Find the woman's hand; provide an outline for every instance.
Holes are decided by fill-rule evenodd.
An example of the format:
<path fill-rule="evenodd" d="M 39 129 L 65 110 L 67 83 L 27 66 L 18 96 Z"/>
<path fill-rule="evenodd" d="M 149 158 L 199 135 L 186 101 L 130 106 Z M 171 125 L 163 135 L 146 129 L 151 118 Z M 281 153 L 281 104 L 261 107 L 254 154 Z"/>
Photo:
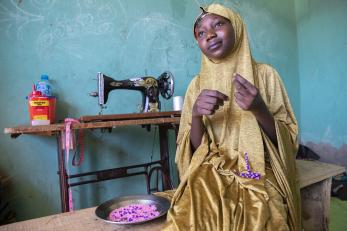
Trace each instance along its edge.
<path fill-rule="evenodd" d="M 201 142 L 205 129 L 202 119 L 202 115 L 210 115 L 214 114 L 217 109 L 224 104 L 224 100 L 228 100 L 228 96 L 218 91 L 205 89 L 200 94 L 197 98 L 193 106 L 192 113 L 191 133 L 190 134 L 191 148 L 193 152 L 200 146 Z"/>
<path fill-rule="evenodd" d="M 236 103 L 244 110 L 255 112 L 258 112 L 263 110 L 265 105 L 259 93 L 257 88 L 240 75 L 239 74 L 235 74 L 234 76 L 234 80 L 233 80 L 235 88 L 235 92 L 234 94 Z"/>
<path fill-rule="evenodd" d="M 277 138 L 274 118 L 268 109 L 260 94 L 257 88 L 240 75 L 235 73 L 233 83 L 234 81 L 235 92 L 234 94 L 236 103 L 244 110 L 250 111 L 256 118 L 260 126 L 275 145 L 277 146 Z"/>
<path fill-rule="evenodd" d="M 224 105 L 224 100 L 228 100 L 228 96 L 216 90 L 212 90 L 204 89 L 197 98 L 194 104 L 192 111 L 192 116 L 195 117 L 200 117 L 204 115 L 210 115 L 214 114 L 216 110 L 218 110 L 219 107 Z"/>

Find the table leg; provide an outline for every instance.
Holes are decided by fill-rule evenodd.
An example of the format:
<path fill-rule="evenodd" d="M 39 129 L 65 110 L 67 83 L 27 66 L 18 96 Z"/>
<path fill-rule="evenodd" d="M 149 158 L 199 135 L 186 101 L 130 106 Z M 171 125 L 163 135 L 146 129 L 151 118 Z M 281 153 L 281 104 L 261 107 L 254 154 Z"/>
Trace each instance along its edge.
<path fill-rule="evenodd" d="M 313 184 L 301 189 L 302 218 L 303 226 L 305 231 L 324 231 L 329 230 L 330 208 L 330 202 L 331 196 L 330 198 L 331 184 L 331 177 L 320 182 Z"/>
<path fill-rule="evenodd" d="M 172 188 L 172 184 L 170 174 L 169 160 L 168 147 L 168 126 L 164 125 L 159 125 L 159 129 L 160 147 L 160 155 L 162 166 L 162 170 L 163 176 L 162 180 L 163 186 L 163 190 L 173 189 Z"/>
<path fill-rule="evenodd" d="M 65 160 L 64 151 L 62 147 L 62 132 L 58 132 L 57 136 L 56 134 L 57 144 L 58 166 L 59 166 L 58 172 L 60 184 L 61 204 L 61 208 L 62 212 L 67 212 L 69 211 L 68 200 L 69 202 L 68 191 L 67 175 L 65 165 Z"/>

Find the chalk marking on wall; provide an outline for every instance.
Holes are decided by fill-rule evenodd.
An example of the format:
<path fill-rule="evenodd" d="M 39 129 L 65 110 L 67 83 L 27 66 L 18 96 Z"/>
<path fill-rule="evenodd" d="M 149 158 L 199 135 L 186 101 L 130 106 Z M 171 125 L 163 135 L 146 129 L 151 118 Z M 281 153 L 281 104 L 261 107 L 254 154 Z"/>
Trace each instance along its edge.
<path fill-rule="evenodd" d="M 86 7 L 87 8 L 92 9 L 96 8 L 94 7 L 97 6 L 97 0 L 78 0 L 78 5 L 81 6 L 82 6 L 82 5 Z M 81 4 L 81 2 L 84 2 L 84 4 Z"/>
<path fill-rule="evenodd" d="M 149 26 L 153 28 L 157 28 L 157 26 L 153 26 L 155 23 L 159 24 L 159 28 L 163 28 L 165 26 L 173 26 L 176 28 L 178 28 L 184 30 L 191 31 L 191 28 L 185 27 L 180 25 L 176 23 L 172 20 L 168 19 L 164 17 L 160 14 L 153 14 L 153 16 L 147 16 L 136 21 L 130 29 L 127 35 L 127 39 L 128 39 L 139 25 L 144 25 Z M 143 27 L 138 27 L 141 28 Z"/>
<path fill-rule="evenodd" d="M 97 1 L 91 0 L 80 0 L 75 3 L 79 12 L 74 18 L 70 18 L 67 16 L 60 17 L 55 19 L 55 24 L 54 22 L 50 28 L 43 28 L 37 39 L 37 52 L 39 55 L 39 59 L 43 59 L 53 55 L 51 51 L 55 49 L 63 49 L 64 52 L 78 58 L 82 58 L 82 54 L 78 54 L 77 46 L 75 49 L 66 49 L 61 43 L 69 39 L 73 39 L 80 38 L 87 35 L 94 35 L 96 36 L 111 33 L 116 29 L 122 29 L 115 26 L 113 22 L 117 20 L 113 19 L 118 17 L 119 12 L 116 11 L 115 8 L 110 5 L 100 5 Z M 124 14 L 125 10 L 119 13 Z"/>
<path fill-rule="evenodd" d="M 114 19 L 116 15 L 114 11 L 113 7 L 112 7 L 108 5 L 104 5 L 106 6 L 102 6 L 97 9 L 97 15 L 100 20 L 107 20 L 109 21 Z"/>
<path fill-rule="evenodd" d="M 113 28 L 113 24 L 108 22 L 95 22 L 94 16 L 91 14 L 85 14 L 81 15 L 77 15 L 75 19 L 71 20 L 66 19 L 62 20 L 56 19 L 56 22 L 53 27 L 47 28 L 42 30 L 37 39 L 37 51 L 40 59 L 46 58 L 52 54 L 51 49 L 59 49 L 63 47 L 60 44 L 60 43 L 69 39 L 73 39 L 90 34 L 97 35 L 103 35 L 112 32 Z M 64 49 L 63 50 L 69 54 L 79 58 L 82 56 L 76 53 L 77 49 Z"/>
<path fill-rule="evenodd" d="M 191 28 L 177 24 L 175 20 L 170 18 L 169 16 L 158 13 L 153 13 L 137 20 L 129 28 L 129 30 L 124 40 L 125 42 L 121 49 L 119 54 L 120 60 L 126 60 L 135 58 L 134 62 L 143 63 L 147 69 L 158 69 L 175 67 L 175 71 L 182 70 L 186 68 L 187 63 L 196 62 L 195 56 L 193 57 L 186 52 L 186 47 L 194 47 L 193 37 L 188 45 L 182 37 L 184 34 L 191 33 Z M 128 41 L 134 41 L 134 39 L 142 42 L 140 43 L 135 43 L 135 47 L 132 43 L 130 48 L 127 44 Z M 137 55 L 139 52 L 141 55 Z"/>
<path fill-rule="evenodd" d="M 57 0 L 30 0 L 31 4 L 35 7 L 39 9 L 44 9 L 46 10 L 52 8 L 56 1 Z"/>
<path fill-rule="evenodd" d="M 80 46 L 76 47 L 76 46 L 69 44 L 65 43 L 63 44 L 58 44 L 57 47 L 58 49 L 63 50 L 68 50 L 69 55 L 70 55 L 81 60 L 84 58 L 82 57 L 87 57 L 90 52 L 90 50 L 88 48 Z"/>
<path fill-rule="evenodd" d="M 0 15 L 10 15 L 11 13 L 8 9 L 1 4 L 0 5 Z M 4 22 L 12 20 L 11 19 L 11 17 L 4 18 L 0 17 L 0 22 Z"/>
<path fill-rule="evenodd" d="M 157 35 L 162 37 L 158 40 L 163 40 L 163 34 L 167 35 L 169 32 L 170 36 L 169 38 L 165 39 L 165 41 L 169 39 L 171 37 L 175 38 L 179 37 L 176 32 L 178 30 L 186 30 L 190 32 L 191 32 L 191 29 L 180 25 L 160 14 L 156 13 L 145 17 L 138 20 L 132 25 L 126 36 L 126 41 L 129 41 L 129 39 L 133 34 L 135 32 L 139 32 L 143 31 L 144 26 L 146 26 L 144 33 L 140 33 L 144 37 L 140 40 L 148 43 L 148 39 L 147 37 L 153 38 L 153 35 Z M 164 29 L 170 27 L 170 30 L 167 30 L 166 33 L 159 33 L 157 32 Z M 121 58 L 123 54 L 124 50 L 123 50 L 121 54 Z M 157 49 L 161 49 L 157 46 L 156 47 Z M 140 36 L 134 35 L 138 37 Z"/>
<path fill-rule="evenodd" d="M 28 12 L 24 10 L 19 7 L 18 6 L 14 1 L 14 0 L 9 1 L 11 2 L 11 3 L 16 9 L 18 11 L 23 15 L 28 17 L 29 18 L 33 18 L 42 19 L 42 16 L 40 15 L 36 15 Z M 16 16 L 19 16 L 17 13 Z"/>
<path fill-rule="evenodd" d="M 80 0 L 77 2 L 77 6 L 80 12 L 81 18 L 77 19 L 89 33 L 92 33 L 96 35 L 101 35 L 107 33 L 111 33 L 115 28 L 119 29 L 119 27 L 115 27 L 113 21 L 115 21 L 115 18 L 123 16 L 125 18 L 126 12 L 123 6 L 118 2 L 121 9 L 123 10 L 117 11 L 111 4 L 105 5 L 100 5 L 99 1 L 91 0 L 84 0 L 83 2 Z M 92 11 L 93 12 L 85 13 L 81 13 L 87 11 Z M 94 31 L 91 29 L 96 28 Z"/>
<path fill-rule="evenodd" d="M 91 13 L 86 13 L 88 14 L 81 14 L 76 16 L 75 20 L 72 20 L 68 22 L 67 23 L 72 26 L 75 32 L 76 32 L 75 35 L 80 35 L 80 33 L 85 33 L 97 35 L 103 35 L 103 34 L 112 32 L 113 28 L 113 23 L 110 22 L 105 20 L 100 20 L 94 17 Z"/>
<path fill-rule="evenodd" d="M 122 0 L 118 0 L 118 3 L 123 12 L 123 13 L 127 18 L 127 12 L 124 7 L 124 6 L 121 1 Z"/>
<path fill-rule="evenodd" d="M 67 30 L 66 25 L 62 24 L 64 23 L 58 22 L 57 22 L 54 27 L 52 32 L 55 39 L 59 39 L 64 37 L 65 35 L 66 37 Z"/>
<path fill-rule="evenodd" d="M 82 12 L 91 11 L 91 14 L 97 16 L 96 19 L 103 20 L 111 21 L 113 19 L 118 16 L 122 16 L 118 14 L 120 13 L 126 15 L 126 12 L 123 6 L 119 0 L 117 3 L 122 10 L 118 11 L 112 4 L 101 4 L 97 1 L 93 0 L 78 0 L 76 4 L 78 8 L 82 15 Z"/>
<path fill-rule="evenodd" d="M 201 4 L 198 0 L 194 0 L 194 1 L 197 5 L 199 8 L 201 5 Z"/>
<path fill-rule="evenodd" d="M 327 142 L 331 140 L 333 140 L 332 130 L 330 125 L 329 124 L 326 128 L 322 137 L 322 140 Z"/>
<path fill-rule="evenodd" d="M 40 59 L 43 55 L 44 57 L 45 50 L 48 54 L 52 52 L 48 51 L 48 48 L 52 46 L 54 38 L 52 33 L 40 32 L 42 33 L 38 36 L 37 43 L 37 52 Z"/>
<path fill-rule="evenodd" d="M 33 14 L 20 8 L 13 0 L 10 1 L 11 5 L 15 8 L 11 9 L 6 8 L 3 4 L 0 4 L 0 23 L 5 22 L 9 22 L 7 28 L 6 33 L 7 37 L 11 37 L 10 35 L 10 31 L 13 27 L 17 31 L 15 31 L 17 39 L 21 39 L 21 32 L 27 24 L 34 22 L 43 21 L 44 17 L 40 15 Z"/>
<path fill-rule="evenodd" d="M 194 0 L 194 1 L 198 7 L 202 7 L 206 9 L 206 7 L 212 4 L 216 4 L 220 3 L 220 1 L 210 0 Z M 200 13 L 200 9 L 198 9 L 199 11 Z"/>

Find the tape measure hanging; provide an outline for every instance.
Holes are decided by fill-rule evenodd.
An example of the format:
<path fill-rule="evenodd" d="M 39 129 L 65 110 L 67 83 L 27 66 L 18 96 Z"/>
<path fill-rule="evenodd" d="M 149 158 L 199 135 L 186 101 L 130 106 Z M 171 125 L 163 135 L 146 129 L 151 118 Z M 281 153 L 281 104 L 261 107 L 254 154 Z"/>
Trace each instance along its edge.
<path fill-rule="evenodd" d="M 79 130 L 78 140 L 77 145 L 76 147 L 73 147 L 73 138 L 74 133 L 71 132 L 71 127 L 73 123 L 75 123 L 79 124 L 80 122 L 79 120 L 71 118 L 67 118 L 64 120 L 65 128 L 65 140 L 64 144 L 65 148 L 65 152 L 66 168 L 68 176 L 69 174 L 69 161 L 70 143 L 72 146 L 71 148 L 75 148 L 76 149 L 75 153 L 73 157 L 72 164 L 74 166 L 80 166 L 84 159 L 84 146 L 83 139 L 84 137 L 83 130 Z M 69 187 L 69 211 L 73 211 L 73 200 L 71 187 Z M 80 149 L 79 159 L 77 163 L 76 162 L 76 154 L 78 153 L 77 148 L 79 147 Z"/>

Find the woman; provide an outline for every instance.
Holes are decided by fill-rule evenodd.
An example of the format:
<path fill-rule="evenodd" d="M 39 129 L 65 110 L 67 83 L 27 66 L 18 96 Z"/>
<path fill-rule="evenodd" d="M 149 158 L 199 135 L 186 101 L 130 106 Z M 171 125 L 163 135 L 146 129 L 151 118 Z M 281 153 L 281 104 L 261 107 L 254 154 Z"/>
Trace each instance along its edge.
<path fill-rule="evenodd" d="M 171 205 L 164 230 L 301 230 L 300 205 L 300 198 L 295 165 L 295 156 L 297 149 L 297 123 L 283 84 L 277 72 L 269 65 L 256 63 L 253 59 L 250 50 L 245 26 L 240 16 L 230 9 L 218 4 L 212 4 L 199 16 L 194 25 L 194 35 L 202 52 L 201 72 L 191 81 L 186 93 L 177 141 L 176 161 L 180 176 L 180 183 L 172 198 Z"/>

